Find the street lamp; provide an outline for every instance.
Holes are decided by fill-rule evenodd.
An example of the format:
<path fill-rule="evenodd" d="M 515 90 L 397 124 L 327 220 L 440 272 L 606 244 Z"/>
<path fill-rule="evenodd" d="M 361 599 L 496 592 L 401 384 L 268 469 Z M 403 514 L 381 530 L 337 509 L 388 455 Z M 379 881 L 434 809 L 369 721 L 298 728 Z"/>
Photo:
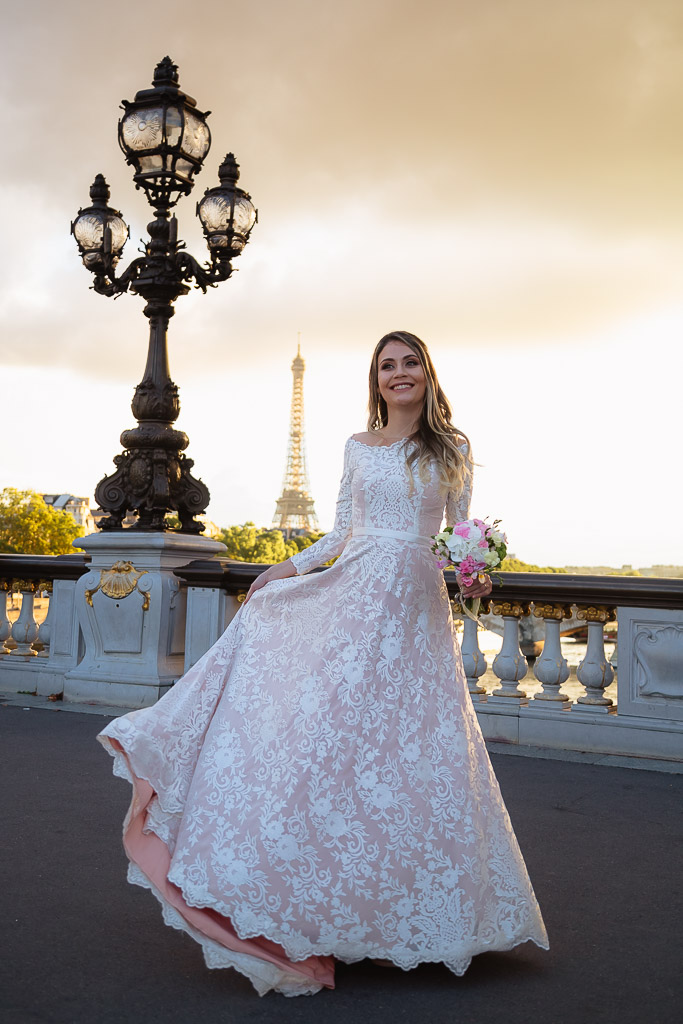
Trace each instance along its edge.
<path fill-rule="evenodd" d="M 257 215 L 249 195 L 237 186 L 240 171 L 233 154 L 229 152 L 219 169 L 220 186 L 206 190 L 204 197 L 197 205 L 196 212 L 200 219 L 210 251 L 218 259 L 239 255 L 247 243 Z"/>
<path fill-rule="evenodd" d="M 211 144 L 211 136 L 206 120 L 209 112 L 203 113 L 196 109 L 196 101 L 179 89 L 177 68 L 167 56 L 157 66 L 154 73 L 153 88 L 139 91 L 134 102 L 123 101 L 124 114 L 119 123 L 119 143 L 128 163 L 134 167 L 136 187 L 144 189 L 151 205 L 175 205 L 181 195 L 189 194 L 193 186 L 193 176 L 200 171 Z"/>
<path fill-rule="evenodd" d="M 103 176 L 99 173 L 90 189 L 90 196 L 93 202 L 91 207 L 81 209 L 71 226 L 71 231 L 77 241 L 84 265 L 94 273 L 112 274 L 119 260 L 121 252 L 129 235 L 129 230 L 118 211 L 112 209 L 106 204 L 110 197 L 110 190 Z"/>
<path fill-rule="evenodd" d="M 194 518 L 206 510 L 210 497 L 206 485 L 189 473 L 194 463 L 182 453 L 189 443 L 188 435 L 172 427 L 180 412 L 178 390 L 168 374 L 167 331 L 176 298 L 189 292 L 192 283 L 203 291 L 232 276 L 231 262 L 245 246 L 258 215 L 248 194 L 238 187 L 239 170 L 232 153 L 227 156 L 219 171 L 220 185 L 207 191 L 197 207 L 211 257 L 209 263 L 201 266 L 178 239 L 176 218 L 169 213 L 181 197 L 190 193 L 212 142 L 205 114 L 197 109 L 195 100 L 180 89 L 176 65 L 166 56 L 155 69 L 152 89 L 138 91 L 133 102 L 123 101 L 124 113 L 119 123 L 119 142 L 129 164 L 134 168 L 135 187 L 143 190 L 155 213 L 142 257 L 135 258 L 118 278 L 115 272 L 129 232 L 121 214 L 107 205 L 111 194 L 104 178 L 98 174 L 90 190 L 92 206 L 81 210 L 71 226 L 85 267 L 93 273 L 96 292 L 113 297 L 129 290 L 146 299 L 144 311 L 150 322 L 148 357 L 142 381 L 135 390 L 131 408 L 139 426 L 121 433 L 124 451 L 115 457 L 116 471 L 99 482 L 94 499 L 108 515 L 97 524 L 104 530 L 120 529 L 128 510 L 138 513 L 134 530 L 167 531 L 166 515 L 176 512 L 182 533 L 201 533 L 205 527 Z"/>

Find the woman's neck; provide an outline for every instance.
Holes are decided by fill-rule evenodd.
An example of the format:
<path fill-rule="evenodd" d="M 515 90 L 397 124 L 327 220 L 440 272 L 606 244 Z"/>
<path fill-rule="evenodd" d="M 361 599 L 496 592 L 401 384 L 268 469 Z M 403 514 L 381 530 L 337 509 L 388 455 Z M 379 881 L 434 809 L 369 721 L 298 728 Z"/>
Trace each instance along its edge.
<path fill-rule="evenodd" d="M 389 410 L 387 424 L 380 429 L 383 436 L 387 438 L 396 439 L 409 436 L 413 434 L 417 428 L 419 420 L 419 414 L 417 418 L 412 410 L 399 411 Z"/>

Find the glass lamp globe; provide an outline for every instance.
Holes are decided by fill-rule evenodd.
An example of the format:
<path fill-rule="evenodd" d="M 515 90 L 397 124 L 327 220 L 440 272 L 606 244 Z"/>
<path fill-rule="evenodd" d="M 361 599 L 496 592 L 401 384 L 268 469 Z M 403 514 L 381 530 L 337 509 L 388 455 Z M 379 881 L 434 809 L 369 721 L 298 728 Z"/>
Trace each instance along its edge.
<path fill-rule="evenodd" d="M 119 211 L 110 208 L 107 204 L 110 197 L 110 190 L 103 176 L 99 173 L 90 189 L 91 206 L 80 210 L 70 229 L 76 240 L 84 265 L 94 273 L 113 271 L 117 264 L 126 241 L 129 235 L 129 230 Z"/>
<path fill-rule="evenodd" d="M 177 66 L 167 56 L 155 67 L 153 88 L 139 91 L 132 102 L 122 101 L 125 112 L 119 123 L 119 142 L 128 162 L 135 170 L 134 179 L 136 187 L 144 189 L 152 206 L 169 207 L 175 205 L 181 195 L 189 194 L 193 186 L 193 176 L 200 171 L 211 144 L 211 136 L 206 120 L 209 112 L 203 113 L 196 109 L 196 101 L 180 89 Z"/>
<path fill-rule="evenodd" d="M 197 214 L 200 218 L 210 252 L 216 255 L 224 255 L 230 259 L 240 254 L 247 243 L 252 229 L 257 220 L 257 212 L 248 193 L 237 186 L 240 172 L 233 154 L 229 153 L 219 169 L 220 185 L 206 191 L 204 196 L 197 206 Z"/>

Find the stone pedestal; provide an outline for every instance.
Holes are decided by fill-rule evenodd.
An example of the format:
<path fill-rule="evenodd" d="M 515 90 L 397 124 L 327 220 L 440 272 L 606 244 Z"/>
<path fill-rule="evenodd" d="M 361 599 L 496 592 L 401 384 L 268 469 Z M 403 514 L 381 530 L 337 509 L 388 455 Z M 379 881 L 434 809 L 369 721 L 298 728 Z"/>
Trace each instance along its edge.
<path fill-rule="evenodd" d="M 91 702 L 133 708 L 145 707 L 155 703 L 184 672 L 186 592 L 172 572 L 175 568 L 197 558 L 209 558 L 226 550 L 221 542 L 187 534 L 137 532 L 125 530 L 91 535 L 76 540 L 73 545 L 84 550 L 92 557 L 89 573 L 77 580 L 75 594 L 75 607 L 85 644 L 85 654 L 80 664 L 65 675 L 64 699 L 73 702 Z"/>

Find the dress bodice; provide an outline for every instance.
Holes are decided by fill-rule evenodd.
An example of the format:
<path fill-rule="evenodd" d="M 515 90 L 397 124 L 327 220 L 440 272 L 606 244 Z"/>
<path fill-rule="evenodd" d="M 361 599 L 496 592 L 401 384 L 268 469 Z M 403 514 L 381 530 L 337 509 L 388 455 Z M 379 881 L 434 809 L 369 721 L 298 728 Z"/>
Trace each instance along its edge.
<path fill-rule="evenodd" d="M 406 441 L 400 440 L 389 446 L 370 445 L 349 437 L 345 447 L 344 468 L 337 503 L 334 529 L 314 544 L 295 555 L 291 560 L 300 575 L 339 555 L 354 532 L 364 529 L 401 532 L 425 538 L 435 535 L 441 527 L 445 512 L 448 526 L 468 517 L 471 486 L 468 484 L 461 494 L 450 493 L 445 497 L 439 484 L 436 468 L 432 466 L 426 479 L 422 479 L 416 466 L 411 474 L 406 465 Z"/>

